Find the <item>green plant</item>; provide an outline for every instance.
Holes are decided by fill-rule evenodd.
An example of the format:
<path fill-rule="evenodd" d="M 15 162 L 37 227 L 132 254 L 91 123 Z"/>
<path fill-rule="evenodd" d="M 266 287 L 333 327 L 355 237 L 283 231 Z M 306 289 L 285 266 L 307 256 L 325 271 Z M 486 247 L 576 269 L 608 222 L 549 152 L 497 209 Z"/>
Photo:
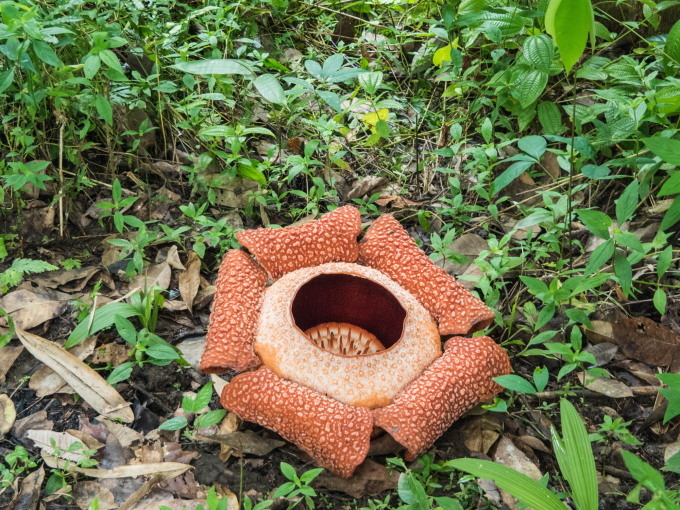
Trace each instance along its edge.
<path fill-rule="evenodd" d="M 145 227 L 145 223 L 140 220 L 136 216 L 124 214 L 124 211 L 133 205 L 139 198 L 138 196 L 131 196 L 123 198 L 123 194 L 122 187 L 119 180 L 115 179 L 112 186 L 112 202 L 103 201 L 96 204 L 97 207 L 103 210 L 99 220 L 101 224 L 107 218 L 111 217 L 116 230 L 120 233 L 124 231 L 126 225 L 138 229 Z"/>
<path fill-rule="evenodd" d="M 622 418 L 613 419 L 608 415 L 604 415 L 602 425 L 599 427 L 597 432 L 589 435 L 590 440 L 596 442 L 612 442 L 610 441 L 618 440 L 631 445 L 638 445 L 643 443 L 636 438 L 635 438 L 628 429 L 628 427 L 633 421 L 623 422 Z"/>
<path fill-rule="evenodd" d="M 14 483 L 16 479 L 26 474 L 30 470 L 37 467 L 37 464 L 24 447 L 20 446 L 15 446 L 13 451 L 4 456 L 4 462 L 0 462 L 0 492 Z"/>
<path fill-rule="evenodd" d="M 213 390 L 213 383 L 206 383 L 197 393 L 195 397 L 185 396 L 182 401 L 182 408 L 185 413 L 190 416 L 195 416 L 191 425 L 191 430 L 185 430 L 184 434 L 187 438 L 192 439 L 194 434 L 198 429 L 212 426 L 220 422 L 226 414 L 226 410 L 222 409 L 214 410 L 207 410 L 207 406 L 212 398 Z M 162 423 L 158 428 L 160 430 L 182 430 L 189 426 L 189 422 L 186 416 L 176 416 Z"/>
<path fill-rule="evenodd" d="M 282 461 L 280 465 L 281 472 L 289 480 L 275 490 L 272 498 L 284 498 L 290 502 L 287 508 L 289 509 L 293 508 L 303 501 L 308 509 L 315 509 L 315 504 L 313 498 L 317 496 L 316 492 L 309 484 L 324 470 L 320 468 L 311 469 L 299 475 L 291 465 Z"/>
<path fill-rule="evenodd" d="M 642 507 L 647 510 L 668 510 L 677 509 L 680 503 L 680 491 L 666 489 L 666 485 L 662 474 L 647 463 L 643 461 L 630 452 L 622 449 L 621 454 L 628 470 L 638 483 L 628 495 L 626 499 L 630 502 L 640 504 L 641 489 L 644 488 L 650 491 L 652 495 L 651 499 Z"/>
<path fill-rule="evenodd" d="M 658 379 L 668 386 L 668 388 L 663 388 L 659 390 L 664 396 L 668 402 L 668 405 L 664 415 L 664 424 L 680 414 L 680 374 L 672 374 L 668 373 L 666 374 L 661 374 L 657 375 Z"/>
<path fill-rule="evenodd" d="M 591 446 L 585 427 L 577 411 L 569 401 L 563 398 L 560 402 L 562 436 L 552 429 L 552 443 L 561 472 L 570 487 L 570 495 L 578 510 L 598 509 L 598 490 L 595 464 Z M 489 461 L 473 459 L 456 459 L 448 462 L 451 467 L 470 473 L 478 477 L 491 479 L 500 487 L 526 505 L 547 510 L 564 510 L 565 506 L 556 495 L 540 483 L 506 466 Z"/>
<path fill-rule="evenodd" d="M 98 451 L 91 449 L 87 449 L 81 442 L 77 441 L 71 443 L 67 449 L 63 450 L 58 446 L 52 437 L 50 441 L 54 457 L 60 458 L 63 453 L 77 454 L 82 458 L 74 463 L 78 468 L 91 468 L 98 465 L 98 460 L 91 458 Z M 68 460 L 64 460 L 64 464 L 57 468 L 53 468 L 50 475 L 45 484 L 45 491 L 48 495 L 71 486 L 76 477 L 76 473 L 68 468 L 72 461 Z M 67 495 L 69 499 L 71 495 Z"/>
<path fill-rule="evenodd" d="M 17 286 L 25 275 L 31 274 L 40 273 L 47 271 L 57 270 L 57 267 L 44 261 L 21 258 L 14 260 L 11 266 L 0 274 L 0 292 L 5 293 L 11 288 Z"/>

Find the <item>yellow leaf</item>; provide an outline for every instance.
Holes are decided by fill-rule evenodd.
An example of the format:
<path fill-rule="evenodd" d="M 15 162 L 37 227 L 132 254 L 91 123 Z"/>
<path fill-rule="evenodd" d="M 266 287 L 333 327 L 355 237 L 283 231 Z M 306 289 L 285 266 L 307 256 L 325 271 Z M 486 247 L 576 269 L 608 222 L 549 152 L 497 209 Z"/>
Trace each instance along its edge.
<path fill-rule="evenodd" d="M 441 67 L 444 62 L 452 60 L 451 55 L 451 49 L 458 49 L 458 38 L 456 38 L 451 44 L 443 47 L 436 51 L 433 56 L 433 64 L 439 67 Z"/>
<path fill-rule="evenodd" d="M 364 115 L 361 120 L 366 124 L 372 127 L 374 127 L 378 122 L 382 120 L 387 121 L 389 114 L 389 109 L 383 108 L 375 112 L 371 112 Z"/>

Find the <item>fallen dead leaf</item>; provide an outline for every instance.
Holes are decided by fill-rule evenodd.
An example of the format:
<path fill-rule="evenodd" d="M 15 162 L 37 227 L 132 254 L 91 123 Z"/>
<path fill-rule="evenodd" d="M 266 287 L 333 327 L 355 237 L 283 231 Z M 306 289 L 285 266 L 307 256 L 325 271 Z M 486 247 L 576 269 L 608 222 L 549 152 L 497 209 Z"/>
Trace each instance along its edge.
<path fill-rule="evenodd" d="M 397 488 L 399 476 L 398 472 L 388 470 L 385 466 L 368 459 L 359 466 L 352 477 L 348 479 L 343 479 L 324 472 L 317 479 L 319 485 L 328 489 L 343 492 L 355 498 L 360 498 L 368 496 L 375 496 L 387 490 L 392 490 Z"/>
<path fill-rule="evenodd" d="M 676 443 L 671 443 L 667 445 L 664 451 L 664 463 L 668 463 L 668 460 L 680 451 L 680 442 L 674 442 Z"/>
<path fill-rule="evenodd" d="M 5 381 L 7 373 L 21 353 L 24 349 L 23 345 L 18 345 L 16 346 L 5 346 L 0 349 L 0 383 Z"/>
<path fill-rule="evenodd" d="M 45 288 L 59 288 L 66 292 L 76 292 L 81 290 L 88 284 L 90 280 L 102 270 L 102 267 L 91 266 L 67 270 L 61 270 L 51 271 L 45 274 L 31 277 L 31 281 Z"/>
<path fill-rule="evenodd" d="M 352 188 L 347 195 L 347 199 L 351 200 L 355 198 L 360 198 L 366 195 L 370 195 L 377 189 L 387 184 L 388 183 L 388 179 L 384 177 L 370 176 L 357 180 L 354 184 Z"/>
<path fill-rule="evenodd" d="M 187 464 L 172 462 L 168 462 L 137 464 L 119 466 L 109 469 L 103 469 L 81 468 L 75 465 L 52 456 L 42 456 L 46 464 L 50 467 L 79 473 L 93 478 L 106 479 L 133 478 L 140 476 L 161 475 L 165 478 L 171 478 L 180 475 L 192 467 Z"/>
<path fill-rule="evenodd" d="M 487 241 L 477 234 L 469 233 L 461 236 L 454 240 L 446 249 L 469 259 L 466 263 L 454 263 L 442 257 L 435 259 L 435 263 L 450 274 L 455 275 L 463 275 L 472 266 L 477 267 L 473 262 L 479 255 L 482 251 L 490 249 Z M 479 275 L 483 274 L 479 270 Z"/>
<path fill-rule="evenodd" d="M 43 482 L 45 473 L 42 465 L 40 468 L 30 473 L 22 480 L 20 489 L 16 497 L 10 503 L 7 510 L 35 510 L 38 506 L 41 494 L 40 490 Z"/>
<path fill-rule="evenodd" d="M 498 463 L 505 465 L 517 471 L 526 475 L 535 480 L 539 480 L 542 476 L 542 474 L 536 465 L 508 438 L 502 437 L 499 442 L 492 460 Z M 501 489 L 502 498 L 505 503 L 510 507 L 514 509 L 519 508 L 516 499 Z"/>
<path fill-rule="evenodd" d="M 585 350 L 590 353 L 595 357 L 596 362 L 595 366 L 601 367 L 607 364 L 615 355 L 618 351 L 618 346 L 612 343 L 608 342 L 604 342 L 602 343 L 596 344 L 588 346 Z"/>
<path fill-rule="evenodd" d="M 2 394 L 0 397 L 0 438 L 1 438 L 10 431 L 16 419 L 16 412 L 14 404 L 8 395 Z"/>
<path fill-rule="evenodd" d="M 223 390 L 227 383 L 224 379 L 219 376 L 215 374 L 210 374 L 211 381 L 213 382 L 213 389 L 219 399 Z"/>
<path fill-rule="evenodd" d="M 48 366 L 43 365 L 32 375 L 29 381 L 29 388 L 36 391 L 36 395 L 40 398 L 57 393 L 74 394 L 75 390 L 69 386 L 63 378 Z M 96 341 L 96 336 L 92 336 L 67 351 L 81 361 L 93 354 Z"/>
<path fill-rule="evenodd" d="M 669 366 L 671 372 L 680 373 L 680 336 L 668 328 L 657 323 L 650 319 L 643 317 L 637 318 L 623 318 L 612 322 L 606 321 L 592 321 L 593 330 L 587 329 L 586 334 L 589 340 L 594 343 L 611 342 L 619 346 L 623 354 L 628 357 L 657 366 Z"/>
<path fill-rule="evenodd" d="M 186 270 L 179 274 L 179 288 L 180 294 L 190 313 L 192 311 L 193 303 L 199 289 L 201 260 L 197 254 L 192 251 L 189 255 L 186 265 Z"/>
<path fill-rule="evenodd" d="M 73 495 L 75 502 L 81 510 L 89 510 L 96 497 L 99 510 L 111 510 L 118 507 L 115 503 L 113 494 L 106 488 L 97 482 L 85 480 L 77 483 L 74 487 Z"/>
<path fill-rule="evenodd" d="M 27 431 L 32 429 L 47 430 L 52 430 L 54 423 L 47 418 L 47 412 L 43 410 L 37 412 L 16 421 L 11 431 L 12 435 L 16 437 L 23 437 Z"/>
<path fill-rule="evenodd" d="M 611 398 L 625 398 L 633 396 L 633 392 L 627 385 L 620 381 L 614 379 L 602 378 L 592 378 L 588 377 L 583 373 L 579 373 L 578 377 L 581 383 L 588 389 L 607 396 Z"/>
<path fill-rule="evenodd" d="M 31 329 L 47 321 L 55 318 L 63 314 L 68 306 L 68 300 L 55 300 L 48 297 L 42 296 L 24 289 L 20 289 L 9 293 L 0 300 L 0 307 L 13 317 L 15 326 L 22 329 Z"/>
<path fill-rule="evenodd" d="M 472 452 L 481 452 L 486 454 L 498 439 L 502 430 L 502 426 L 499 420 L 495 416 L 488 413 L 480 416 L 475 416 L 468 419 L 461 425 L 460 430 L 465 446 Z"/>
<path fill-rule="evenodd" d="M 417 207 L 423 204 L 421 203 L 410 200 L 406 198 L 401 195 L 381 195 L 375 202 L 378 206 L 383 207 L 389 207 L 395 209 L 402 209 L 410 207 Z"/>
<path fill-rule="evenodd" d="M 531 448 L 537 450 L 547 453 L 551 453 L 552 450 L 545 445 L 541 440 L 536 437 L 528 435 L 518 436 L 518 439 Z"/>
<path fill-rule="evenodd" d="M 82 448 L 79 450 L 70 451 L 75 443 L 82 443 L 80 439 L 68 433 L 62 432 L 56 432 L 49 430 L 29 430 L 25 436 L 34 442 L 36 447 L 40 448 L 44 454 L 51 456 L 57 456 L 62 459 L 68 460 L 74 462 L 78 462 L 88 458 L 81 453 Z"/>
<path fill-rule="evenodd" d="M 122 447 L 127 448 L 136 442 L 141 442 L 145 438 L 142 434 L 129 427 L 115 421 L 110 420 L 103 416 L 98 416 L 97 419 L 102 424 L 116 437 Z"/>
<path fill-rule="evenodd" d="M 129 358 L 130 346 L 126 344 L 121 344 L 112 342 L 100 346 L 96 348 L 90 361 L 92 364 L 99 364 L 108 363 L 115 367 L 128 360 Z"/>
<path fill-rule="evenodd" d="M 134 416 L 129 403 L 124 400 L 117 391 L 113 388 L 94 370 L 64 349 L 41 337 L 16 328 L 16 334 L 27 349 L 40 361 L 51 368 L 58 374 L 89 404 L 100 413 L 112 418 L 118 418 L 125 422 L 133 422 Z"/>
<path fill-rule="evenodd" d="M 175 346 L 180 350 L 183 359 L 196 369 L 198 369 L 205 346 L 206 337 L 205 335 L 193 336 L 187 338 Z"/>
<path fill-rule="evenodd" d="M 167 262 L 172 268 L 184 271 L 185 268 L 180 259 L 177 245 L 173 243 L 170 247 L 159 250 L 156 257 L 155 262 L 158 264 L 163 262 Z"/>
<path fill-rule="evenodd" d="M 142 274 L 137 276 L 130 282 L 129 287 L 130 290 L 134 289 L 145 290 L 150 289 L 154 286 L 164 290 L 168 289 L 170 284 L 172 273 L 171 266 L 167 263 L 163 263 L 159 264 L 154 264 L 147 266 Z"/>
<path fill-rule="evenodd" d="M 206 508 L 207 504 L 205 499 L 194 499 L 190 500 L 182 499 L 164 499 L 162 500 L 135 505 L 134 510 L 157 510 L 162 507 L 167 508 L 170 510 L 197 510 L 199 507 Z M 232 507 L 229 503 L 228 510 L 238 510 L 238 507 Z"/>
<path fill-rule="evenodd" d="M 200 433 L 195 434 L 198 440 L 211 441 L 226 445 L 242 453 L 260 456 L 266 455 L 275 449 L 285 445 L 284 441 L 264 437 L 250 430 L 238 431 L 224 435 L 217 433 L 210 435 L 203 435 L 212 429 L 201 429 Z"/>

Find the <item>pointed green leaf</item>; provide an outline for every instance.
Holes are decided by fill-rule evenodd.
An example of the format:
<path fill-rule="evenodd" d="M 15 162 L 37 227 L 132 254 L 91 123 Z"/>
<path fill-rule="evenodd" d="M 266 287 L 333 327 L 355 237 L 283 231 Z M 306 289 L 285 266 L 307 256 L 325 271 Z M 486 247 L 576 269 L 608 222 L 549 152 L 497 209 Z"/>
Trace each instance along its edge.
<path fill-rule="evenodd" d="M 580 59 L 584 52 L 589 33 L 594 37 L 594 14 L 590 0 L 551 0 L 546 12 L 545 21 L 546 30 L 553 38 L 559 51 L 561 59 L 564 65 L 568 74 L 576 62 Z"/>
<path fill-rule="evenodd" d="M 536 69 L 545 73 L 549 73 L 553 62 L 554 56 L 553 42 L 551 38 L 545 34 L 538 34 L 527 38 L 524 43 L 523 48 L 523 54 L 527 61 Z"/>
<path fill-rule="evenodd" d="M 514 85 L 512 88 L 512 94 L 516 99 L 520 101 L 521 106 L 525 108 L 530 105 L 539 98 L 544 89 L 547 84 L 548 74 L 542 71 L 531 69 L 525 69 L 517 74 L 514 78 Z"/>
<path fill-rule="evenodd" d="M 253 84 L 264 99 L 272 103 L 280 105 L 286 105 L 286 99 L 284 90 L 277 78 L 271 74 L 263 74 L 254 80 Z"/>
<path fill-rule="evenodd" d="M 204 75 L 229 75 L 234 74 L 248 76 L 252 76 L 252 72 L 242 61 L 231 59 L 211 59 L 209 60 L 203 60 L 187 62 L 181 62 L 172 66 L 179 70 L 193 74 Z"/>

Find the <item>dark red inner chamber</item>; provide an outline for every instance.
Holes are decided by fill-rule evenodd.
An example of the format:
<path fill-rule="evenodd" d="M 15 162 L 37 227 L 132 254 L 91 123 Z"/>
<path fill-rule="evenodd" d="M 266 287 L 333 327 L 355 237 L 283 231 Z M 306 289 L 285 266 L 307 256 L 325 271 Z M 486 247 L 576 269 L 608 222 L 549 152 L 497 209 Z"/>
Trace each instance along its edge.
<path fill-rule="evenodd" d="M 374 334 L 387 349 L 398 341 L 402 334 L 406 312 L 395 297 L 387 289 L 368 279 L 348 274 L 323 274 L 313 278 L 301 286 L 292 302 L 292 315 L 296 325 L 302 331 L 326 322 L 344 322 L 360 327 Z"/>

